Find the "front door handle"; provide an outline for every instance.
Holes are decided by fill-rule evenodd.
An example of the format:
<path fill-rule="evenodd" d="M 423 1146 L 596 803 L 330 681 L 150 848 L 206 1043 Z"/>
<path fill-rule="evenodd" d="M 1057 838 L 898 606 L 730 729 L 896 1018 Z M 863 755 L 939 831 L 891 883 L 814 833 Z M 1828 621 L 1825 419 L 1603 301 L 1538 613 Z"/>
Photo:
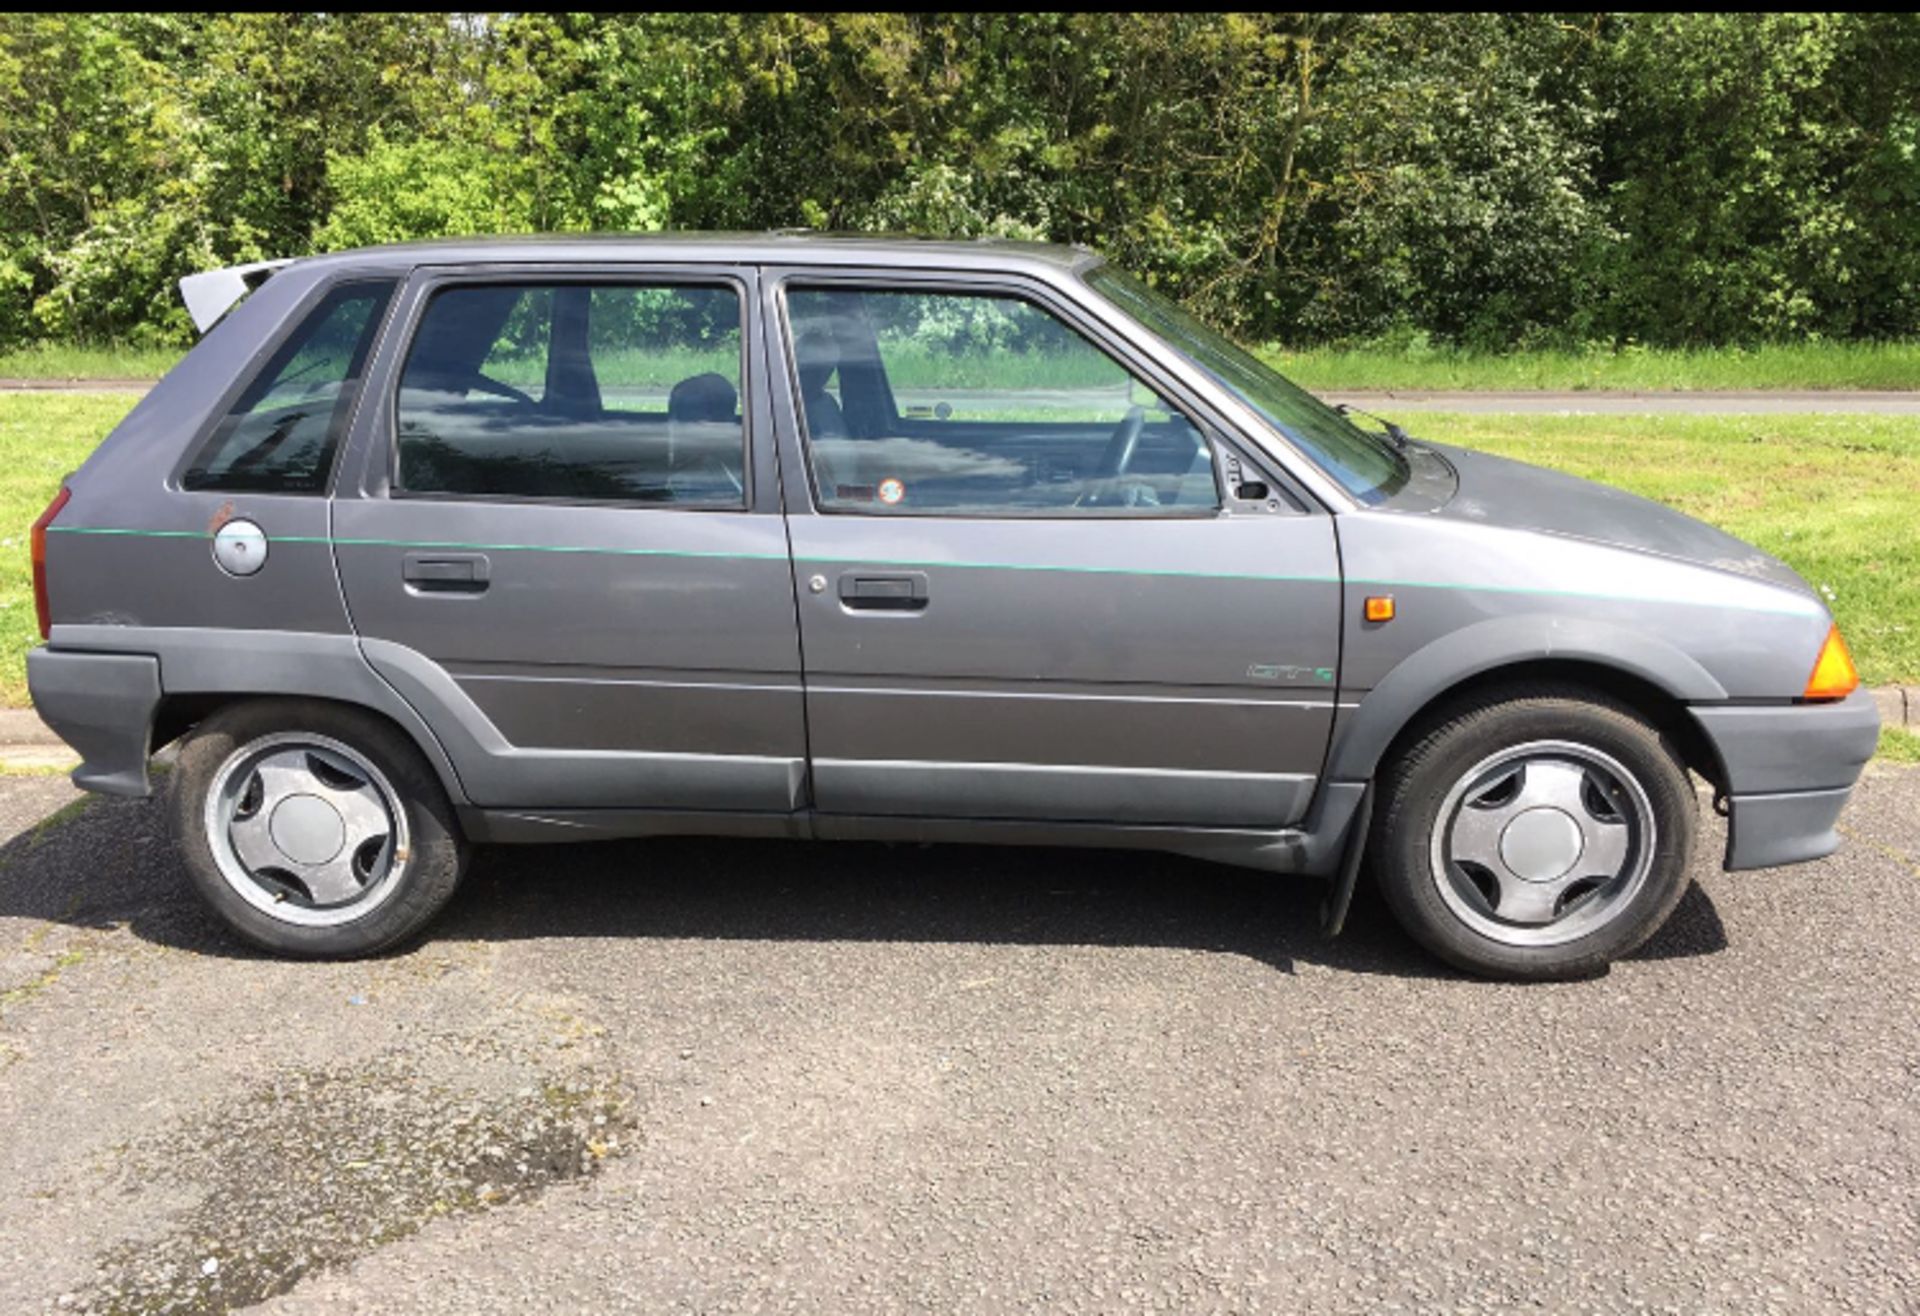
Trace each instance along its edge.
<path fill-rule="evenodd" d="M 844 608 L 866 611 L 920 611 L 926 608 L 928 600 L 927 577 L 923 572 L 889 573 L 846 572 L 839 577 L 839 595 Z"/>
<path fill-rule="evenodd" d="M 472 594 L 484 591 L 488 586 L 490 575 L 490 561 L 483 553 L 456 553 L 410 552 L 403 557 L 402 578 L 414 592 Z"/>

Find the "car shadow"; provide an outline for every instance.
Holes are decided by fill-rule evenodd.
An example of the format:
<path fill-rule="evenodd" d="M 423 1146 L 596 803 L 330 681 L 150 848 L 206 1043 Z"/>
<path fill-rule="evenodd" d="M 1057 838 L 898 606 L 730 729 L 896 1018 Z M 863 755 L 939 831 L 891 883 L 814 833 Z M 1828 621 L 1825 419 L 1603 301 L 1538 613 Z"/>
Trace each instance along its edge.
<path fill-rule="evenodd" d="M 665 838 L 557 846 L 480 847 L 459 895 L 428 935 L 429 941 L 597 938 L 854 941 L 1178 948 L 1244 956 L 1290 974 L 1302 962 L 1350 972 L 1419 978 L 1455 976 L 1399 930 L 1377 895 L 1363 884 L 1341 937 L 1323 936 L 1319 912 L 1325 884 L 1153 853 L 984 846 Z M 0 846 L 0 915 L 96 928 L 122 926 L 154 944 L 216 956 L 254 959 L 260 954 L 226 932 L 202 907 L 189 886 L 155 802 L 91 799 Z M 1707 893 L 1694 883 L 1667 925 L 1635 958 L 1660 959 L 1710 954 L 1726 946 L 1725 931 Z"/>

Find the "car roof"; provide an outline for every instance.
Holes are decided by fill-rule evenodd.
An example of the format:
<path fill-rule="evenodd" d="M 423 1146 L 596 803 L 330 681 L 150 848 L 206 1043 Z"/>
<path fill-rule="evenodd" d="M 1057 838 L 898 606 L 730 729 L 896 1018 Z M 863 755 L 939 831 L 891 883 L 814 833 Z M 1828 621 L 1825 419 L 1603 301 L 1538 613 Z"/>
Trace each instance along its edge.
<path fill-rule="evenodd" d="M 758 232 L 676 232 L 641 234 L 563 234 L 429 239 L 338 252 L 299 260 L 299 266 L 343 265 L 408 269 L 422 265 L 623 261 L 785 265 L 859 265 L 913 269 L 938 268 L 1002 270 L 1024 267 L 1034 272 L 1084 269 L 1101 261 L 1089 248 L 994 238 L 962 240 L 800 230 Z"/>

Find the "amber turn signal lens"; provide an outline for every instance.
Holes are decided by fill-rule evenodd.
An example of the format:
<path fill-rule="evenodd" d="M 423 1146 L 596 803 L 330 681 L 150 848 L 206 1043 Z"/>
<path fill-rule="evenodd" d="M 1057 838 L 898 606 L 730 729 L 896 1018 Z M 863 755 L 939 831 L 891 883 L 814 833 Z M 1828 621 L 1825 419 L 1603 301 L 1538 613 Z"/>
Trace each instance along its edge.
<path fill-rule="evenodd" d="M 1364 602 L 1364 617 L 1367 622 L 1387 622 L 1395 617 L 1395 604 L 1392 596 L 1368 596 Z"/>
<path fill-rule="evenodd" d="M 1804 692 L 1806 699 L 1840 699 L 1851 693 L 1859 684 L 1858 674 L 1837 626 L 1832 626 L 1821 649 Z"/>

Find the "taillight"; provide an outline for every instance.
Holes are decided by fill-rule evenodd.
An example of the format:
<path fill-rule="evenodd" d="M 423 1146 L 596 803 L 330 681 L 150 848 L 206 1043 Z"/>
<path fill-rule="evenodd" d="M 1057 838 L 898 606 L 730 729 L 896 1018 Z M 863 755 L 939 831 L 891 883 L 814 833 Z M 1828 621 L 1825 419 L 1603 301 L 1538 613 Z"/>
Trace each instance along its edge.
<path fill-rule="evenodd" d="M 1812 671 L 1803 696 L 1808 699 L 1840 699 L 1851 693 L 1859 684 L 1859 678 L 1847 648 L 1836 625 L 1830 628 Z"/>
<path fill-rule="evenodd" d="M 71 490 L 63 485 L 44 511 L 32 525 L 30 535 L 30 547 L 34 596 L 40 635 L 43 640 L 50 638 L 51 621 L 46 572 L 46 544 L 48 528 L 71 498 Z"/>

